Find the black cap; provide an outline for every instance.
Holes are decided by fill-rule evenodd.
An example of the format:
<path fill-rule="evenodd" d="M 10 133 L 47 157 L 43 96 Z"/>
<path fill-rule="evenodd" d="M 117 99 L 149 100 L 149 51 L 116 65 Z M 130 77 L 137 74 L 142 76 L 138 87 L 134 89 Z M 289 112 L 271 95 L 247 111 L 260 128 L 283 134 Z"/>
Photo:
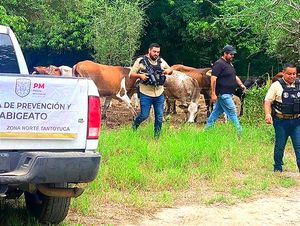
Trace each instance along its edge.
<path fill-rule="evenodd" d="M 231 45 L 227 45 L 223 48 L 223 52 L 229 53 L 232 54 L 236 54 L 237 53 L 235 48 Z"/>

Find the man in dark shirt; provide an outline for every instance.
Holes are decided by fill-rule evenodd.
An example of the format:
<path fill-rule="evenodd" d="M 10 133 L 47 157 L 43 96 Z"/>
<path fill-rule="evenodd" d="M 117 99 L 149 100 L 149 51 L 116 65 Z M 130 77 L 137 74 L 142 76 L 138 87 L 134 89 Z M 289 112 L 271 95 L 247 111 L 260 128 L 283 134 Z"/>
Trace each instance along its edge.
<path fill-rule="evenodd" d="M 246 88 L 241 81 L 236 75 L 236 72 L 233 66 L 232 61 L 236 52 L 235 48 L 230 45 L 226 45 L 223 49 L 223 56 L 215 62 L 212 68 L 211 85 L 211 102 L 215 103 L 214 108 L 211 114 L 208 119 L 207 123 L 205 127 L 206 128 L 213 126 L 214 122 L 218 119 L 219 115 L 225 112 L 229 119 L 235 126 L 239 134 L 241 134 L 242 129 L 237 116 L 237 112 L 236 107 L 233 101 L 232 96 L 234 92 L 238 85 L 244 90 Z"/>

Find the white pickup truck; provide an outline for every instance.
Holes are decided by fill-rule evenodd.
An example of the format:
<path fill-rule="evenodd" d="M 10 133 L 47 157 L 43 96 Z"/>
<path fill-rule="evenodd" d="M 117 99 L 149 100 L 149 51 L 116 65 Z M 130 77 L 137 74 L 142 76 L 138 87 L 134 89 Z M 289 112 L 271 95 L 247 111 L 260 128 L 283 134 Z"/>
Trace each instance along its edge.
<path fill-rule="evenodd" d="M 0 25 L 0 199 L 12 199 L 19 198 L 24 192 L 27 210 L 43 223 L 56 224 L 64 220 L 68 212 L 71 197 L 77 197 L 83 192 L 82 188 L 75 186 L 79 183 L 86 183 L 95 179 L 100 165 L 100 155 L 96 152 L 101 123 L 100 106 L 100 101 L 97 89 L 93 81 L 85 78 L 58 77 L 42 75 L 29 75 L 25 60 L 15 35 L 9 27 Z"/>

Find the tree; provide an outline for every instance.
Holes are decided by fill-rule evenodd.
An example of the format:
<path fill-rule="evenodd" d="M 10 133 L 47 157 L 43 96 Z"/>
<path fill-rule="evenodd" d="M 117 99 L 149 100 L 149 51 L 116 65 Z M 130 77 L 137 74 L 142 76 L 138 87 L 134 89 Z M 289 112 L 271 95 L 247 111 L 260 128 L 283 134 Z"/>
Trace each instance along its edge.
<path fill-rule="evenodd" d="M 95 60 L 102 63 L 129 65 L 134 53 L 139 46 L 139 39 L 143 28 L 144 18 L 145 18 L 143 9 L 142 0 L 137 1 L 123 0 L 31 0 L 25 1 L 21 0 L 0 0 L 4 10 L 0 12 L 0 18 L 6 18 L 7 24 L 12 26 L 21 42 L 22 46 L 25 51 L 25 55 L 28 59 L 29 67 L 39 64 L 65 64 L 70 66 L 83 59 L 91 59 L 93 55 Z M 23 19 L 23 23 L 13 23 L 17 19 Z M 22 28 L 16 29 L 18 24 L 23 25 Z"/>
<path fill-rule="evenodd" d="M 214 16 L 218 15 L 218 10 L 207 1 L 183 0 L 172 1 L 156 0 L 146 9 L 146 13 L 149 18 L 149 22 L 145 29 L 145 33 L 142 39 L 142 51 L 145 51 L 150 42 L 158 42 L 162 47 L 162 55 L 170 64 L 181 63 L 191 66 L 200 67 L 206 67 L 219 56 L 219 51 L 224 42 L 222 30 L 215 26 L 214 21 Z M 214 1 L 219 2 L 219 0 Z"/>
<path fill-rule="evenodd" d="M 94 56 L 96 60 L 104 64 L 117 65 L 123 65 L 127 66 L 132 64 L 132 60 L 135 53 L 140 48 L 140 39 L 145 22 L 145 15 L 142 1 L 120 1 L 122 0 L 110 1 L 106 0 L 101 2 L 96 9 L 93 21 L 94 39 L 93 37 L 92 44 L 95 51 Z"/>
<path fill-rule="evenodd" d="M 295 61 L 300 61 L 300 5 L 298 1 L 294 0 L 262 0 L 258 1 L 254 0 L 226 0 L 218 7 L 222 13 L 217 20 L 230 30 L 235 31 L 235 37 L 240 40 L 240 45 L 246 47 L 253 53 L 261 51 L 266 51 L 271 56 L 277 57 L 282 60 Z"/>
<path fill-rule="evenodd" d="M 13 27 L 15 31 L 20 31 L 25 29 L 26 27 L 26 21 L 24 17 L 13 15 L 9 15 L 7 12 L 7 11 L 3 5 L 0 5 L 0 23 L 1 25 L 5 25 Z"/>

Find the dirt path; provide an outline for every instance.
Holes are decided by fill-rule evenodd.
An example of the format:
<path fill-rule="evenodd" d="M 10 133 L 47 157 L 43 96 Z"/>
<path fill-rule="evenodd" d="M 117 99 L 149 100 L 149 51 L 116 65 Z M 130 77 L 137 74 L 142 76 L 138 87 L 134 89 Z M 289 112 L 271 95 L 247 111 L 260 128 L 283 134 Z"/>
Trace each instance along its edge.
<path fill-rule="evenodd" d="M 265 198 L 247 203 L 243 203 L 228 207 L 229 206 L 219 206 L 207 207 L 203 205 L 181 206 L 183 207 L 165 209 L 148 219 L 143 220 L 139 225 L 145 225 L 149 226 L 153 225 L 300 225 L 300 192 L 298 191 L 297 193 L 287 197 Z"/>
<path fill-rule="evenodd" d="M 112 225 L 141 226 L 196 226 L 200 225 L 209 226 L 221 225 L 236 226 L 252 225 L 259 226 L 300 225 L 300 173 L 284 173 L 284 175 L 295 179 L 299 182 L 297 186 L 289 188 L 279 188 L 266 195 L 262 194 L 246 201 L 231 205 L 220 203 L 210 205 L 200 204 L 196 204 L 197 197 L 202 194 L 191 192 L 188 200 L 183 200 L 178 204 L 170 208 L 163 208 L 155 212 L 151 211 L 143 211 L 118 204 L 113 205 L 105 204 L 94 207 L 94 214 L 88 216 L 75 213 L 71 211 L 68 216 L 69 222 L 78 223 L 85 226 L 96 225 Z"/>
<path fill-rule="evenodd" d="M 300 194 L 299 185 L 297 188 L 289 189 L 281 189 L 269 197 L 260 198 L 249 202 L 236 204 L 237 205 L 229 206 L 224 204 L 211 206 L 201 205 L 188 205 L 171 208 L 165 208 L 151 217 L 145 217 L 138 225 L 146 226 L 157 225 L 227 225 L 300 225 Z M 300 180 L 300 175 L 297 173 L 291 173 L 291 177 L 296 178 L 299 184 Z"/>

